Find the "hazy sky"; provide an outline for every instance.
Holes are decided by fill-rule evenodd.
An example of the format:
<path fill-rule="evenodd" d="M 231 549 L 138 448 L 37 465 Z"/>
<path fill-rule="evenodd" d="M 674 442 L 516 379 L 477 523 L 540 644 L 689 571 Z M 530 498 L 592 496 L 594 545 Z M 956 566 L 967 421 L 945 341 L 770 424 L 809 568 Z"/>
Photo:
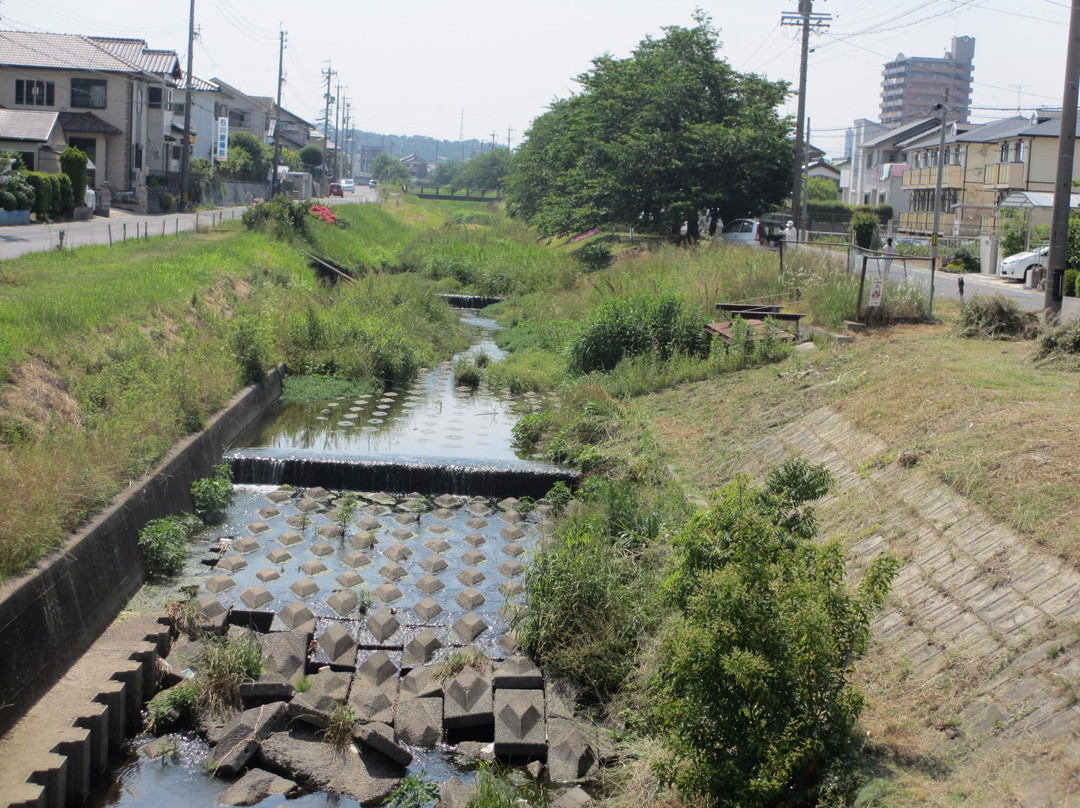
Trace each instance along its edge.
<path fill-rule="evenodd" d="M 664 25 L 692 25 L 694 7 L 702 7 L 721 30 L 722 55 L 740 72 L 756 72 L 797 85 L 799 52 L 796 28 L 780 27 L 781 13 L 796 11 L 796 0 L 651 0 L 397 0 L 393 2 L 283 2 L 279 0 L 196 0 L 196 22 L 201 33 L 194 49 L 194 76 L 218 77 L 254 95 L 274 95 L 277 69 L 279 25 L 287 31 L 285 107 L 313 121 L 323 105 L 320 72 L 331 59 L 359 128 L 391 134 L 421 134 L 456 140 L 464 111 L 464 135 L 506 144 L 508 131 L 514 145 L 551 100 L 575 91 L 574 77 L 589 68 L 591 59 L 605 52 L 624 57 L 646 35 L 660 36 Z M 843 152 L 843 129 L 858 117 L 878 118 L 882 64 L 900 54 L 941 57 L 955 34 L 976 37 L 972 119 L 987 120 L 1043 105 L 1060 106 L 1069 12 L 1069 0 L 815 0 L 814 11 L 833 15 L 830 30 L 812 36 L 807 99 L 812 141 L 835 156 Z M 188 3 L 133 0 L 0 0 L 0 28 L 143 38 L 153 47 L 176 50 L 185 65 Z"/>

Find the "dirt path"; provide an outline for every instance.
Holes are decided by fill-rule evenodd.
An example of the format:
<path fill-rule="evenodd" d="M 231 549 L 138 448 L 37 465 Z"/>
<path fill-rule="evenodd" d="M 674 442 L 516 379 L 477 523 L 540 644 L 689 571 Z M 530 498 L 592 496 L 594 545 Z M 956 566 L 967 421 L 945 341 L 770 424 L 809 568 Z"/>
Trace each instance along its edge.
<path fill-rule="evenodd" d="M 896 579 L 889 605 L 874 623 L 875 645 L 860 666 L 868 703 L 863 722 L 883 763 L 878 805 L 932 804 L 963 805 L 1080 805 L 1080 581 L 1077 571 L 1053 557 L 1027 548 L 1016 535 L 964 497 L 919 470 L 883 461 L 888 445 L 856 428 L 825 406 L 760 441 L 748 470 L 755 474 L 788 457 L 797 455 L 826 466 L 835 477 L 834 490 L 819 510 L 824 533 L 844 535 L 852 565 L 858 569 L 882 552 L 890 552 L 905 562 Z"/>

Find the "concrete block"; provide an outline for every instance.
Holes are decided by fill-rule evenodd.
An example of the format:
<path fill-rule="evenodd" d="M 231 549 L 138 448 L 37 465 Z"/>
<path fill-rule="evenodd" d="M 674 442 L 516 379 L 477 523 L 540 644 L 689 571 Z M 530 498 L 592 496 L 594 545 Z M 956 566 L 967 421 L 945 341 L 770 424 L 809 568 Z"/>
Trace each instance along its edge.
<path fill-rule="evenodd" d="M 416 586 L 421 592 L 430 595 L 444 588 L 444 583 L 438 577 L 429 574 L 424 576 L 417 581 Z"/>
<path fill-rule="evenodd" d="M 495 755 L 521 755 L 542 756 L 547 748 L 544 718 L 544 695 L 542 690 L 496 690 L 494 694 L 495 734 Z"/>
<path fill-rule="evenodd" d="M 106 704 L 98 702 L 91 702 L 80 709 L 80 715 L 75 721 L 75 726 L 88 730 L 91 736 L 91 746 L 90 767 L 92 776 L 99 774 L 107 768 L 109 761 L 109 708 Z"/>
<path fill-rule="evenodd" d="M 423 665 L 431 660 L 436 652 L 443 646 L 431 630 L 424 629 L 404 647 L 402 658 L 402 667 L 410 667 Z"/>
<path fill-rule="evenodd" d="M 246 589 L 241 595 L 241 599 L 251 610 L 256 610 L 272 602 L 274 599 L 273 595 L 264 587 L 260 586 L 253 586 Z"/>
<path fill-rule="evenodd" d="M 462 560 L 472 568 L 488 559 L 485 554 L 478 550 L 473 549 L 466 552 L 462 555 Z"/>
<path fill-rule="evenodd" d="M 390 583 L 386 583 L 376 588 L 373 592 L 374 597 L 378 600 L 384 603 L 392 603 L 402 597 L 402 592 L 397 587 Z"/>
<path fill-rule="evenodd" d="M 441 538 L 432 538 L 427 541 L 424 546 L 432 552 L 436 554 L 440 554 L 452 548 L 451 547 L 450 543 Z"/>
<path fill-rule="evenodd" d="M 455 601 L 463 608 L 471 610 L 484 603 L 487 599 L 475 588 L 469 587 L 456 596 Z"/>
<path fill-rule="evenodd" d="M 466 535 L 463 539 L 463 541 L 473 547 L 477 547 L 486 543 L 486 539 L 482 534 L 474 532 Z"/>
<path fill-rule="evenodd" d="M 342 563 L 353 568 L 365 566 L 371 563 L 370 558 L 365 553 L 358 550 L 355 550 L 345 554 L 341 558 Z"/>
<path fill-rule="evenodd" d="M 42 787 L 44 799 L 44 805 L 48 808 L 65 808 L 67 801 L 67 783 L 68 761 L 66 756 L 54 753 L 43 755 L 38 767 L 27 780 Z"/>
<path fill-rule="evenodd" d="M 333 555 L 335 552 L 335 547 L 331 544 L 327 542 L 320 542 L 313 545 L 308 549 L 310 553 L 320 558 Z"/>
<path fill-rule="evenodd" d="M 228 574 L 232 574 L 247 567 L 248 563 L 244 557 L 239 555 L 233 555 L 221 559 L 216 566 L 215 569 L 223 571 Z"/>
<path fill-rule="evenodd" d="M 399 671 L 397 666 L 385 651 L 375 651 L 358 665 L 354 678 L 354 682 L 358 680 L 375 686 L 392 688 L 396 693 Z"/>
<path fill-rule="evenodd" d="M 429 573 L 436 574 L 446 569 L 449 565 L 447 561 L 441 556 L 436 553 L 424 559 L 420 564 L 421 568 Z"/>
<path fill-rule="evenodd" d="M 595 755 L 581 731 L 572 720 L 555 718 L 548 721 L 548 751 L 547 762 L 549 778 L 552 783 L 569 783 L 574 782 L 585 776 L 595 761 Z"/>
<path fill-rule="evenodd" d="M 455 776 L 452 776 L 441 786 L 437 808 L 466 808 L 476 789 L 475 785 L 465 783 Z"/>
<path fill-rule="evenodd" d="M 500 536 L 507 541 L 517 541 L 525 537 L 525 532 L 515 525 L 509 525 L 500 531 Z"/>
<path fill-rule="evenodd" d="M 318 639 L 318 643 L 333 665 L 351 666 L 355 664 L 357 646 L 351 637 L 340 623 L 334 622 Z"/>
<path fill-rule="evenodd" d="M 258 750 L 259 741 L 284 728 L 288 721 L 290 711 L 288 706 L 283 700 L 244 711 L 229 722 L 220 736 L 218 744 L 211 750 L 207 761 L 218 776 L 230 777 L 239 773 Z"/>
<path fill-rule="evenodd" d="M 394 728 L 383 722 L 371 722 L 363 724 L 358 724 L 353 731 L 353 737 L 363 745 L 387 757 L 402 766 L 409 766 L 413 759 L 412 752 L 398 744 Z"/>
<path fill-rule="evenodd" d="M 348 570 L 341 573 L 335 578 L 335 582 L 345 588 L 351 588 L 359 586 L 364 583 L 364 578 L 353 570 Z"/>
<path fill-rule="evenodd" d="M 389 610 L 384 608 L 379 610 L 368 616 L 366 623 L 368 629 L 379 642 L 386 642 L 395 634 L 400 627 L 400 623 Z"/>
<path fill-rule="evenodd" d="M 292 583 L 289 588 L 300 598 L 307 598 L 319 591 L 319 587 L 314 581 L 306 577 L 297 580 Z"/>
<path fill-rule="evenodd" d="M 315 616 L 303 601 L 294 601 L 279 611 L 278 616 L 284 624 L 295 630 L 305 630 L 310 632 L 314 629 L 315 621 Z"/>
<path fill-rule="evenodd" d="M 267 560 L 274 564 L 281 565 L 285 564 L 294 558 L 292 554 L 285 550 L 279 548 L 270 551 L 266 555 Z"/>
<path fill-rule="evenodd" d="M 469 612 L 458 620 L 453 627 L 459 636 L 466 642 L 472 642 L 475 638 L 488 629 L 488 625 L 474 612 Z"/>
<path fill-rule="evenodd" d="M 399 564 L 395 562 L 390 562 L 379 569 L 379 574 L 389 582 L 395 582 L 407 576 L 407 571 Z"/>
<path fill-rule="evenodd" d="M 486 575 L 475 567 L 468 567 L 460 572 L 457 576 L 457 579 L 468 587 L 472 587 L 486 579 Z"/>
<path fill-rule="evenodd" d="M 222 574 L 212 576 L 205 581 L 206 588 L 212 593 L 216 594 L 235 586 L 235 581 L 227 575 Z"/>
<path fill-rule="evenodd" d="M 55 737 L 57 744 L 49 751 L 66 756 L 67 760 L 67 775 L 65 783 L 66 798 L 69 804 L 80 804 L 86 800 L 90 791 L 92 763 L 92 744 L 90 730 L 72 727 L 58 732 Z"/>
<path fill-rule="evenodd" d="M 300 565 L 300 571 L 303 572 L 306 576 L 313 577 L 324 573 L 328 571 L 326 564 L 319 560 L 310 560 Z"/>
<path fill-rule="evenodd" d="M 513 656 L 503 661 L 494 671 L 493 681 L 495 689 L 539 689 L 543 687 L 543 676 L 539 668 L 529 659 L 523 656 Z"/>
<path fill-rule="evenodd" d="M 415 605 L 413 611 L 423 620 L 430 620 L 443 611 L 443 607 L 433 599 L 429 597 L 421 600 Z"/>
<path fill-rule="evenodd" d="M 356 595 L 347 590 L 338 590 L 328 598 L 327 603 L 335 612 L 344 617 L 348 615 L 354 611 L 358 605 L 359 601 Z"/>
<path fill-rule="evenodd" d="M 426 698 L 433 697 L 442 698 L 442 682 L 434 676 L 434 669 L 430 666 L 417 666 L 401 678 L 399 689 L 399 701 L 414 698 Z"/>
<path fill-rule="evenodd" d="M 595 805 L 594 800 L 582 789 L 576 786 L 558 795 L 552 804 L 552 808 L 587 808 Z"/>
<path fill-rule="evenodd" d="M 442 736 L 443 713 L 443 698 L 414 698 L 406 700 L 399 700 L 394 710 L 394 724 L 398 737 L 407 744 L 423 748 L 432 748 L 438 743 Z"/>
<path fill-rule="evenodd" d="M 448 729 L 454 729 L 483 726 L 494 722 L 491 675 L 481 675 L 473 667 L 466 667 L 444 685 L 444 726 Z"/>
<path fill-rule="evenodd" d="M 285 547 L 292 547 L 303 542 L 303 537 L 298 533 L 294 531 L 286 531 L 279 535 L 277 541 Z"/>

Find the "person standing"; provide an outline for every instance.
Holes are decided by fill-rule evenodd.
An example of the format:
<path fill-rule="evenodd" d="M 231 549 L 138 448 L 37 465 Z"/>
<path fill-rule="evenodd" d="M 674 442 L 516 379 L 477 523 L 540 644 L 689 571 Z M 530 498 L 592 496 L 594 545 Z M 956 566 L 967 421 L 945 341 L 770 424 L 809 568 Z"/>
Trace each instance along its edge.
<path fill-rule="evenodd" d="M 891 237 L 887 239 L 885 246 L 881 249 L 884 256 L 883 265 L 883 276 L 887 279 L 890 273 L 893 258 L 897 252 L 893 243 L 893 239 Z"/>
<path fill-rule="evenodd" d="M 792 246 L 796 244 L 798 240 L 798 232 L 792 220 L 788 220 L 782 234 L 785 246 Z"/>

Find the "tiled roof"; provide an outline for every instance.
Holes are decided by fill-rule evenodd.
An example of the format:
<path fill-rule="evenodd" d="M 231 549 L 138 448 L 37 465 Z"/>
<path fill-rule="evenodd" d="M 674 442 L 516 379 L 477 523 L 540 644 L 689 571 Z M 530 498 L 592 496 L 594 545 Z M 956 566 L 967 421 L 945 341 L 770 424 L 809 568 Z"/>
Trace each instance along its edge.
<path fill-rule="evenodd" d="M 125 73 L 143 72 L 180 77 L 179 58 L 174 51 L 148 49 L 145 40 L 15 31 L 0 31 L 0 65 L 11 66 Z"/>
<path fill-rule="evenodd" d="M 893 141 L 900 141 L 911 137 L 935 125 L 938 120 L 937 118 L 924 118 L 891 129 L 861 144 L 863 148 L 870 148 Z"/>
<path fill-rule="evenodd" d="M 87 38 L 77 35 L 7 31 L 0 31 L 0 65 L 13 66 L 128 73 L 133 71 L 133 65 L 96 45 Z"/>
<path fill-rule="evenodd" d="M 122 130 L 90 112 L 60 112 L 60 119 L 65 132 L 74 133 L 124 134 Z"/>
<path fill-rule="evenodd" d="M 1004 138 L 1013 137 L 1031 128 L 1030 118 L 1017 116 L 990 122 L 982 125 L 976 129 L 958 136 L 957 140 L 961 142 L 988 142 Z"/>
<path fill-rule="evenodd" d="M 56 124 L 59 113 L 46 111 L 18 110 L 0 109 L 0 139 L 40 142 L 47 141 Z"/>

